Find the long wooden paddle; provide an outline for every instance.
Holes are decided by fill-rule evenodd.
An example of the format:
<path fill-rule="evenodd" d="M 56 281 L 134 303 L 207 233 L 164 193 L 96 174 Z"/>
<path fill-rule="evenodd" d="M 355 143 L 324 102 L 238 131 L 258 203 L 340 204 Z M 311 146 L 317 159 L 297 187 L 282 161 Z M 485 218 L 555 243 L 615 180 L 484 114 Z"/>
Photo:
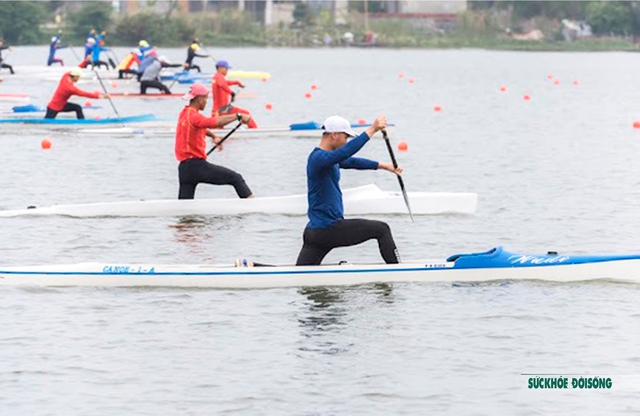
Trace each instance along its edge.
<path fill-rule="evenodd" d="M 207 156 L 210 154 L 220 145 L 234 133 L 242 124 L 242 120 L 239 120 L 238 124 L 230 131 L 223 137 L 219 143 L 214 145 L 206 154 Z"/>
<path fill-rule="evenodd" d="M 99 81 L 105 94 L 108 95 L 108 92 L 99 74 L 96 70 L 94 66 L 93 69 L 93 70 L 97 77 L 97 78 Z M 110 96 L 108 99 L 114 111 L 118 117 L 121 117 L 114 104 Z"/>
<path fill-rule="evenodd" d="M 408 197 L 402 177 L 398 174 L 397 177 L 403 196 L 406 205 L 412 222 L 414 221 L 412 213 L 410 206 Z M 387 134 L 386 130 L 382 130 L 382 132 L 389 154 L 391 158 L 394 169 L 398 169 L 398 166 L 391 144 Z"/>

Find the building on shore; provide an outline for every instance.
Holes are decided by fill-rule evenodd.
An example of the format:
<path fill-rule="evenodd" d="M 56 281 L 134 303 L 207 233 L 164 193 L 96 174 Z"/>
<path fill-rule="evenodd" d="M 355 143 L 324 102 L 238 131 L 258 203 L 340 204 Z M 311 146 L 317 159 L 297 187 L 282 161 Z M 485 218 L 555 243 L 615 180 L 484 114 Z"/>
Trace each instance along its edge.
<path fill-rule="evenodd" d="M 379 1 L 317 0 L 301 0 L 306 3 L 316 12 L 323 10 L 328 10 L 332 13 L 337 24 L 345 24 L 348 20 L 350 13 L 363 13 L 374 18 L 387 18 L 417 20 L 424 19 L 439 20 L 449 20 L 454 19 L 456 14 L 467 9 L 467 2 L 458 0 L 440 1 L 421 1 L 417 0 Z M 168 1 L 134 0 L 121 0 L 112 2 L 115 8 L 122 13 L 135 13 L 145 9 L 151 9 L 159 13 L 168 13 L 174 11 L 186 14 L 216 12 L 226 8 L 232 8 L 246 12 L 256 21 L 268 26 L 283 24 L 289 24 L 293 22 L 293 11 L 298 1 L 288 0 L 238 0 L 234 1 L 216 0 L 172 0 Z"/>

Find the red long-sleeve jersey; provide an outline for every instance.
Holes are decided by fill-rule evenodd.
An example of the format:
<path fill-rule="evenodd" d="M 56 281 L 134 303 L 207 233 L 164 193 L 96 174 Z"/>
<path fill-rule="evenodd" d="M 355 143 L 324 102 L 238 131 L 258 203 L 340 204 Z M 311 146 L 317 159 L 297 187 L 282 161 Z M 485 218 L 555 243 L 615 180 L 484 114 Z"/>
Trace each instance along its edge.
<path fill-rule="evenodd" d="M 186 106 L 181 112 L 179 116 L 176 132 L 175 153 L 177 160 L 181 162 L 185 160 L 193 158 L 206 159 L 206 142 L 205 138 L 207 129 L 216 127 L 217 121 L 217 117 L 207 117 L 201 114 L 194 107 Z"/>
<path fill-rule="evenodd" d="M 221 108 L 226 106 L 230 104 L 230 96 L 233 91 L 231 90 L 230 85 L 238 85 L 241 81 L 233 80 L 228 80 L 221 73 L 217 72 L 212 79 L 212 85 L 213 103 L 212 114 L 215 114 Z"/>
<path fill-rule="evenodd" d="M 49 108 L 54 111 L 61 111 L 67 103 L 69 99 L 72 95 L 76 95 L 96 99 L 100 97 L 100 92 L 89 92 L 81 90 L 75 86 L 70 77 L 70 72 L 68 72 L 63 75 L 57 88 L 51 100 L 48 105 Z"/>

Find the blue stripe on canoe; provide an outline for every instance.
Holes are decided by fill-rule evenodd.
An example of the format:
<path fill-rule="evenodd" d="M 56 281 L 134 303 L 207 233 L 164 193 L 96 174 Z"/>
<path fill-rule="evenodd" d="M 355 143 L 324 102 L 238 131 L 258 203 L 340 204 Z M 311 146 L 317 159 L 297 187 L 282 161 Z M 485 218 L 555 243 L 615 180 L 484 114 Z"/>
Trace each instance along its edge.
<path fill-rule="evenodd" d="M 82 120 L 74 119 L 24 119 L 20 118 L 0 119 L 0 123 L 11 124 L 41 124 L 64 125 L 77 125 L 114 124 L 132 122 L 141 122 L 159 120 L 156 116 L 152 114 L 137 115 L 139 116 L 122 117 L 98 119 L 86 119 Z"/>

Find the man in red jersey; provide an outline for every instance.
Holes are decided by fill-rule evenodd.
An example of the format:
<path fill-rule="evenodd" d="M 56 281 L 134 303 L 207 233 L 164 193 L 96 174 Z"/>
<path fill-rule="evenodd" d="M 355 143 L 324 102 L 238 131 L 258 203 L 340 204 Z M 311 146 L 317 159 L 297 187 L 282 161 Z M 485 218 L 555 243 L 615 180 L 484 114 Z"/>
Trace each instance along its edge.
<path fill-rule="evenodd" d="M 82 74 L 82 68 L 76 67 L 63 75 L 53 97 L 47 106 L 45 119 L 54 119 L 59 112 L 68 112 L 75 111 L 78 119 L 85 119 L 81 106 L 77 104 L 68 102 L 69 98 L 73 95 L 83 96 L 89 98 L 109 98 L 108 95 L 97 92 L 88 92 L 81 90 L 74 85 L 79 79 Z"/>
<path fill-rule="evenodd" d="M 246 114 L 250 116 L 250 112 L 244 109 L 230 105 L 230 102 L 233 102 L 235 98 L 235 93 L 231 90 L 230 86 L 237 85 L 241 88 L 246 87 L 242 82 L 235 80 L 227 80 L 226 75 L 230 67 L 227 61 L 221 60 L 216 63 L 216 73 L 212 79 L 213 106 L 212 111 L 212 116 L 236 113 Z M 258 128 L 252 117 L 248 124 L 248 128 Z"/>
<path fill-rule="evenodd" d="M 241 121 L 246 124 L 252 119 L 250 115 L 237 113 L 209 118 L 199 113 L 206 108 L 209 91 L 202 83 L 195 83 L 191 87 L 190 91 L 182 98 L 189 101 L 189 105 L 185 106 L 179 116 L 176 133 L 175 154 L 179 163 L 179 199 L 194 199 L 196 187 L 199 183 L 207 183 L 217 185 L 232 185 L 240 198 L 252 198 L 252 193 L 241 175 L 230 169 L 215 165 L 206 161 L 206 136 L 212 137 L 215 144 L 219 144 L 221 139 L 206 129 L 211 128 L 222 127 L 236 120 Z"/>

